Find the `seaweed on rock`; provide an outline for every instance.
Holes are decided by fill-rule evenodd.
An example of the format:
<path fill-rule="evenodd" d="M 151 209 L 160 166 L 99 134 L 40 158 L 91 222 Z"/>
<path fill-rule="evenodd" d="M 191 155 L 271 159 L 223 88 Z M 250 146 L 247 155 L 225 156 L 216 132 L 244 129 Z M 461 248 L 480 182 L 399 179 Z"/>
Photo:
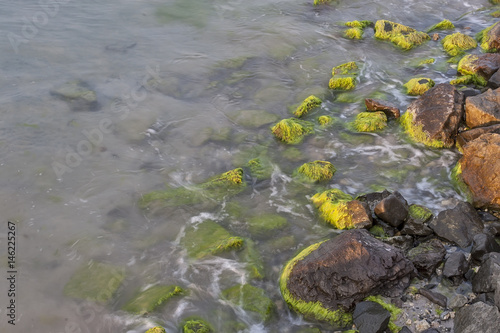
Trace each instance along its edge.
<path fill-rule="evenodd" d="M 362 112 L 357 115 L 355 119 L 351 124 L 353 129 L 358 132 L 373 132 L 378 131 L 384 129 L 387 125 L 387 117 L 384 112 L 378 111 L 380 112 Z"/>
<path fill-rule="evenodd" d="M 171 285 L 167 286 L 161 285 L 156 285 L 144 291 L 140 292 L 131 300 L 123 306 L 123 310 L 131 313 L 140 315 L 152 312 L 173 297 L 184 293 L 183 289 L 177 286 Z"/>
<path fill-rule="evenodd" d="M 364 28 L 368 26 L 373 25 L 373 22 L 365 20 L 361 21 L 353 21 L 347 22 L 346 21 L 345 26 L 349 27 L 351 27 L 344 32 L 344 33 L 347 38 L 354 39 L 361 39 L 363 35 L 364 31 Z"/>
<path fill-rule="evenodd" d="M 397 23 L 385 20 L 380 20 L 375 23 L 375 38 L 386 40 L 390 41 L 397 46 L 405 50 L 409 50 L 416 46 L 420 45 L 430 38 L 428 34 L 416 30 L 410 27 Z"/>
<path fill-rule="evenodd" d="M 308 112 L 314 108 L 318 107 L 321 105 L 322 101 L 321 99 L 313 95 L 311 95 L 304 100 L 295 111 L 294 115 L 299 118 L 307 114 Z"/>
<path fill-rule="evenodd" d="M 182 333 L 212 333 L 216 331 L 213 328 L 209 323 L 202 319 L 197 317 L 192 317 L 184 320 L 181 325 L 182 327 Z"/>
<path fill-rule="evenodd" d="M 458 32 L 453 34 L 449 35 L 443 38 L 442 43 L 444 50 L 451 56 L 457 56 L 463 54 L 467 50 L 477 47 L 477 42 L 471 37 Z"/>
<path fill-rule="evenodd" d="M 282 120 L 276 124 L 271 128 L 272 133 L 280 140 L 286 143 L 291 144 L 297 144 L 301 142 L 304 136 L 313 132 L 313 128 L 314 126 L 312 122 L 297 119 L 295 118 L 290 118 Z"/>
<path fill-rule="evenodd" d="M 165 329 L 164 328 L 160 326 L 155 326 L 157 327 L 154 327 L 150 329 L 149 329 L 144 333 L 166 333 Z"/>
<path fill-rule="evenodd" d="M 435 24 L 425 31 L 427 32 L 427 33 L 433 30 L 450 30 L 455 28 L 454 24 L 450 21 L 446 19 L 445 19 L 440 22 L 436 24 Z"/>
<path fill-rule="evenodd" d="M 242 308 L 247 311 L 251 312 L 259 321 L 268 322 L 272 317 L 275 312 L 275 304 L 267 295 L 266 291 L 260 288 L 247 284 L 242 285 L 236 285 L 221 292 L 223 297 L 231 303 Z"/>
<path fill-rule="evenodd" d="M 334 123 L 334 119 L 332 117 L 325 115 L 321 115 L 323 116 L 318 117 L 318 122 L 321 127 L 327 127 L 333 124 Z"/>
<path fill-rule="evenodd" d="M 400 118 L 400 122 L 403 127 L 405 131 L 414 141 L 419 142 L 431 147 L 437 148 L 441 148 L 446 147 L 443 141 L 441 140 L 430 139 L 428 134 L 423 130 L 422 125 L 417 124 L 413 124 L 413 117 L 412 113 L 407 111 Z"/>
<path fill-rule="evenodd" d="M 476 34 L 476 38 L 480 44 L 480 46 L 485 52 L 492 53 L 498 52 L 498 41 L 493 36 L 492 37 L 490 33 L 494 27 L 496 32 L 499 29 L 495 27 L 500 23 L 498 22 L 481 31 Z"/>
<path fill-rule="evenodd" d="M 352 196 L 345 193 L 338 189 L 331 189 L 320 193 L 316 193 L 311 199 L 313 203 L 318 209 L 322 218 L 327 222 L 331 224 L 338 229 L 349 229 L 354 227 L 347 203 L 353 200 Z"/>
<path fill-rule="evenodd" d="M 431 88 L 435 85 L 435 83 L 432 79 L 428 78 L 413 78 L 403 85 L 406 89 L 407 90 L 407 94 L 410 95 L 414 96 L 421 95 Z"/>
<path fill-rule="evenodd" d="M 296 171 L 300 178 L 310 182 L 318 182 L 330 180 L 333 176 L 336 170 L 332 163 L 326 161 L 322 161 L 318 160 L 313 162 L 308 162 L 299 167 Z"/>
<path fill-rule="evenodd" d="M 355 88 L 356 84 L 356 76 L 358 73 L 358 67 L 356 62 L 352 61 L 332 68 L 332 77 L 329 82 L 329 88 L 339 90 L 350 90 Z"/>

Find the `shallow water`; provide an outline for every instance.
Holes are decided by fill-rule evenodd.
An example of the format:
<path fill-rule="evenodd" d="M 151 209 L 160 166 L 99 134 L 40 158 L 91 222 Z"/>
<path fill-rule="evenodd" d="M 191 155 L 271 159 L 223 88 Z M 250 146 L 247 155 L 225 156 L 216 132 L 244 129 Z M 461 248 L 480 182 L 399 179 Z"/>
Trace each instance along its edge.
<path fill-rule="evenodd" d="M 373 30 L 367 29 L 363 41 L 343 39 L 343 21 L 389 19 L 423 30 L 447 17 L 461 31 L 473 35 L 494 22 L 488 1 L 334 1 L 328 6 L 312 7 L 312 1 L 270 1 L 214 0 L 208 1 L 178 0 L 141 2 L 126 0 L 49 1 L 50 7 L 33 0 L 0 5 L 1 99 L 0 141 L 1 171 L 0 209 L 4 220 L 17 222 L 17 317 L 15 328 L 8 324 L 5 313 L 8 300 L 4 291 L 0 296 L 0 331 L 75 332 L 142 332 L 157 322 L 171 332 L 178 332 L 178 324 L 191 314 L 207 318 L 221 332 L 225 323 L 236 320 L 246 325 L 246 332 L 292 332 L 300 326 L 311 326 L 290 313 L 282 302 L 277 282 L 282 265 L 299 249 L 336 233 L 319 219 L 307 199 L 321 187 L 302 185 L 292 178 L 293 170 L 308 160 L 323 159 L 331 161 L 338 171 L 327 187 L 336 187 L 354 196 L 378 189 L 399 190 L 410 203 L 424 204 L 435 212 L 454 206 L 461 197 L 449 182 L 449 172 L 459 156 L 456 150 L 433 150 L 409 142 L 395 121 L 386 130 L 375 134 L 354 134 L 340 124 L 309 136 L 297 147 L 299 157 L 286 159 L 288 147 L 274 140 L 267 124 L 254 129 L 236 124 L 232 117 L 240 110 L 266 110 L 281 119 L 290 117 L 289 108 L 313 93 L 323 96 L 324 103 L 311 119 L 325 113 L 348 123 L 363 109 L 363 98 L 376 93 L 404 108 L 415 98 L 404 95 L 401 85 L 416 75 L 429 76 L 438 83 L 449 81 L 456 74 L 440 44 L 432 41 L 406 53 L 391 44 L 373 39 Z M 290 226 L 272 237 L 284 241 L 276 246 L 269 238 L 254 239 L 265 264 L 266 278 L 251 283 L 264 289 L 278 306 L 277 316 L 268 326 L 255 321 L 248 313 L 220 299 L 220 290 L 249 281 L 243 264 L 235 254 L 192 262 L 178 242 L 186 226 L 207 219 L 215 220 L 234 233 L 247 237 L 245 219 L 228 216 L 227 201 L 205 212 L 190 207 L 171 210 L 160 216 L 143 213 L 137 206 L 140 195 L 167 185 L 188 187 L 243 164 L 261 154 L 268 157 L 275 168 L 271 179 L 251 186 L 229 201 L 240 203 L 246 217 L 264 212 L 286 216 Z M 117 295 L 106 306 L 65 297 L 62 289 L 77 269 L 92 260 L 126 267 L 126 277 Z M 118 310 L 138 287 L 158 282 L 183 285 L 191 294 L 169 302 L 164 308 L 146 317 L 132 316 Z M 69 104 L 50 94 L 51 90 L 70 80 L 84 80 L 97 94 L 98 111 L 73 111 Z M 353 102 L 338 102 L 339 93 L 327 90 L 332 67 L 348 61 L 357 61 L 362 69 L 357 89 L 347 95 Z M 433 57 L 437 62 L 422 68 L 414 68 L 413 61 Z M 0 243 L 5 257 L 7 229 L 2 223 Z M 5 258 L 0 266 L 7 275 Z"/>

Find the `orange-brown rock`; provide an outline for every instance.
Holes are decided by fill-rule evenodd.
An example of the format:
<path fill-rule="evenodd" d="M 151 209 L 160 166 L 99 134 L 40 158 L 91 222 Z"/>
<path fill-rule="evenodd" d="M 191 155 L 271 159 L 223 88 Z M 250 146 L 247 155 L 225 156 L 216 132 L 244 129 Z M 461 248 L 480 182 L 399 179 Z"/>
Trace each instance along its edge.
<path fill-rule="evenodd" d="M 472 128 L 500 123 L 500 88 L 493 90 L 490 89 L 479 95 L 468 97 L 465 103 L 465 111 L 466 123 L 468 127 Z"/>
<path fill-rule="evenodd" d="M 495 125 L 480 127 L 461 132 L 457 135 L 456 142 L 456 143 L 458 147 L 462 147 L 469 142 L 475 139 L 484 134 L 489 133 L 495 133 L 500 134 L 500 124 L 495 124 Z"/>
<path fill-rule="evenodd" d="M 365 99 L 365 103 L 367 111 L 374 111 L 372 112 L 380 111 L 384 112 L 386 114 L 387 118 L 399 118 L 400 116 L 400 111 L 398 107 L 391 103 L 386 101 L 376 99 L 372 99 L 369 98 Z"/>

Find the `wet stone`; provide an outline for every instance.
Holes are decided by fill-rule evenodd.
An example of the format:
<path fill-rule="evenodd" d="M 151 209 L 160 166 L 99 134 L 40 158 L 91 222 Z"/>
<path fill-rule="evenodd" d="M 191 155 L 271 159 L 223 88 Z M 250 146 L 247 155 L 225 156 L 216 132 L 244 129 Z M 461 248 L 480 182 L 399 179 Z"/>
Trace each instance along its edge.
<path fill-rule="evenodd" d="M 96 92 L 91 89 L 89 84 L 83 81 L 78 80 L 74 80 L 66 83 L 54 89 L 50 92 L 53 96 L 57 97 L 62 100 L 67 102 L 73 111 L 97 111 L 98 107 Z"/>
<path fill-rule="evenodd" d="M 482 233 L 474 236 L 473 241 L 471 252 L 472 258 L 475 260 L 482 261 L 483 256 L 488 253 L 493 252 L 500 252 L 500 246 L 495 240 L 493 236 L 486 234 Z"/>
<path fill-rule="evenodd" d="M 455 310 L 456 309 L 461 308 L 468 303 L 468 298 L 464 295 L 458 294 L 449 299 L 448 308 Z"/>
<path fill-rule="evenodd" d="M 483 302 L 478 302 L 469 306 L 465 306 L 457 311 L 454 320 L 454 329 L 455 333 L 498 333 L 498 323 L 500 323 L 500 314 L 498 308 L 487 304 Z"/>
<path fill-rule="evenodd" d="M 500 134 L 500 124 L 493 124 L 495 125 L 477 127 L 466 131 L 460 132 L 457 136 L 456 141 L 458 146 L 461 147 L 465 146 L 468 142 L 472 141 L 477 138 L 484 134 L 491 133 L 495 133 Z"/>
<path fill-rule="evenodd" d="M 357 304 L 354 311 L 353 316 L 353 320 L 359 333 L 380 333 L 384 332 L 387 328 L 391 315 L 389 311 L 385 309 L 379 304 L 375 302 L 368 301 L 364 301 Z"/>
<path fill-rule="evenodd" d="M 378 217 L 392 226 L 397 227 L 403 223 L 406 219 L 408 215 L 408 205 L 402 196 L 395 194 L 391 194 L 391 195 L 379 202 L 375 208 L 374 211 L 377 216 Z"/>
<path fill-rule="evenodd" d="M 497 70 L 489 79 L 487 83 L 487 87 L 494 89 L 500 88 L 500 71 Z"/>
<path fill-rule="evenodd" d="M 448 278 L 457 277 L 461 277 L 467 272 L 469 268 L 469 264 L 463 252 L 455 252 L 450 254 L 445 263 L 443 271 L 443 275 Z"/>
<path fill-rule="evenodd" d="M 424 288 L 419 288 L 419 293 L 425 297 L 430 301 L 433 303 L 438 305 L 444 308 L 446 308 L 447 304 L 447 297 L 442 294 L 435 292 L 429 290 Z"/>
<path fill-rule="evenodd" d="M 365 100 L 365 104 L 368 111 L 376 112 L 377 111 L 381 111 L 385 113 L 388 119 L 391 118 L 399 118 L 400 116 L 400 111 L 398 107 L 391 103 L 386 101 L 375 99 L 368 98 L 366 99 Z"/>
<path fill-rule="evenodd" d="M 472 279 L 472 288 L 475 293 L 484 293 L 491 292 L 495 291 L 497 285 L 497 281 L 500 281 L 500 253 L 489 253 L 484 257 L 484 261 L 477 272 Z"/>
<path fill-rule="evenodd" d="M 446 250 L 440 241 L 436 239 L 432 239 L 432 240 L 422 243 L 408 252 L 408 258 L 412 261 L 414 265 L 417 269 L 423 276 L 429 277 L 433 274 L 435 270 L 441 263 L 443 259 L 446 254 Z"/>

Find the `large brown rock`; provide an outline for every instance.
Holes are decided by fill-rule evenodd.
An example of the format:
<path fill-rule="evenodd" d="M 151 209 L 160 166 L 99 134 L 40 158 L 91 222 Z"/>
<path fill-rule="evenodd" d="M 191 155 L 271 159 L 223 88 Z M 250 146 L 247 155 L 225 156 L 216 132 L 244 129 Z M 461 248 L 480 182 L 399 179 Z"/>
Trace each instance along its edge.
<path fill-rule="evenodd" d="M 367 111 L 375 112 L 377 111 L 381 111 L 385 113 L 388 119 L 391 118 L 399 118 L 400 116 L 400 111 L 398 107 L 391 103 L 386 101 L 376 99 L 372 99 L 369 98 L 365 99 L 365 103 Z"/>
<path fill-rule="evenodd" d="M 487 81 L 500 67 L 500 54 L 496 53 L 486 53 L 482 54 L 471 54 L 464 57 L 460 62 L 457 69 L 461 74 L 466 75 L 472 74 L 477 75 L 483 78 Z"/>
<path fill-rule="evenodd" d="M 468 127 L 472 128 L 500 123 L 500 88 L 493 90 L 489 89 L 480 95 L 468 97 L 465 103 L 465 111 L 466 123 Z"/>
<path fill-rule="evenodd" d="M 298 260 L 288 276 L 287 287 L 293 298 L 308 302 L 319 302 L 326 308 L 331 310 L 342 309 L 351 309 L 355 304 L 369 295 L 376 294 L 392 297 L 401 294 L 409 284 L 411 277 L 414 273 L 414 266 L 404 255 L 401 251 L 374 238 L 365 229 L 354 229 L 344 232 L 338 236 L 323 243 L 315 250 L 301 260 Z"/>
<path fill-rule="evenodd" d="M 407 132 L 416 140 L 430 146 L 441 147 L 453 147 L 459 124 L 463 116 L 463 94 L 453 86 L 447 83 L 443 83 L 437 85 L 426 92 L 419 98 L 410 104 L 405 115 L 403 123 Z"/>
<path fill-rule="evenodd" d="M 500 134 L 500 124 L 496 124 L 489 126 L 479 127 L 458 133 L 456 140 L 457 146 L 462 147 L 469 142 L 475 139 L 484 134 L 489 133 L 495 133 Z"/>
<path fill-rule="evenodd" d="M 471 192 L 473 205 L 477 208 L 489 208 L 498 211 L 500 210 L 500 134 L 489 133 L 483 135 L 467 144 L 463 148 L 463 155 L 459 162 L 462 172 L 459 177 L 465 182 Z"/>

